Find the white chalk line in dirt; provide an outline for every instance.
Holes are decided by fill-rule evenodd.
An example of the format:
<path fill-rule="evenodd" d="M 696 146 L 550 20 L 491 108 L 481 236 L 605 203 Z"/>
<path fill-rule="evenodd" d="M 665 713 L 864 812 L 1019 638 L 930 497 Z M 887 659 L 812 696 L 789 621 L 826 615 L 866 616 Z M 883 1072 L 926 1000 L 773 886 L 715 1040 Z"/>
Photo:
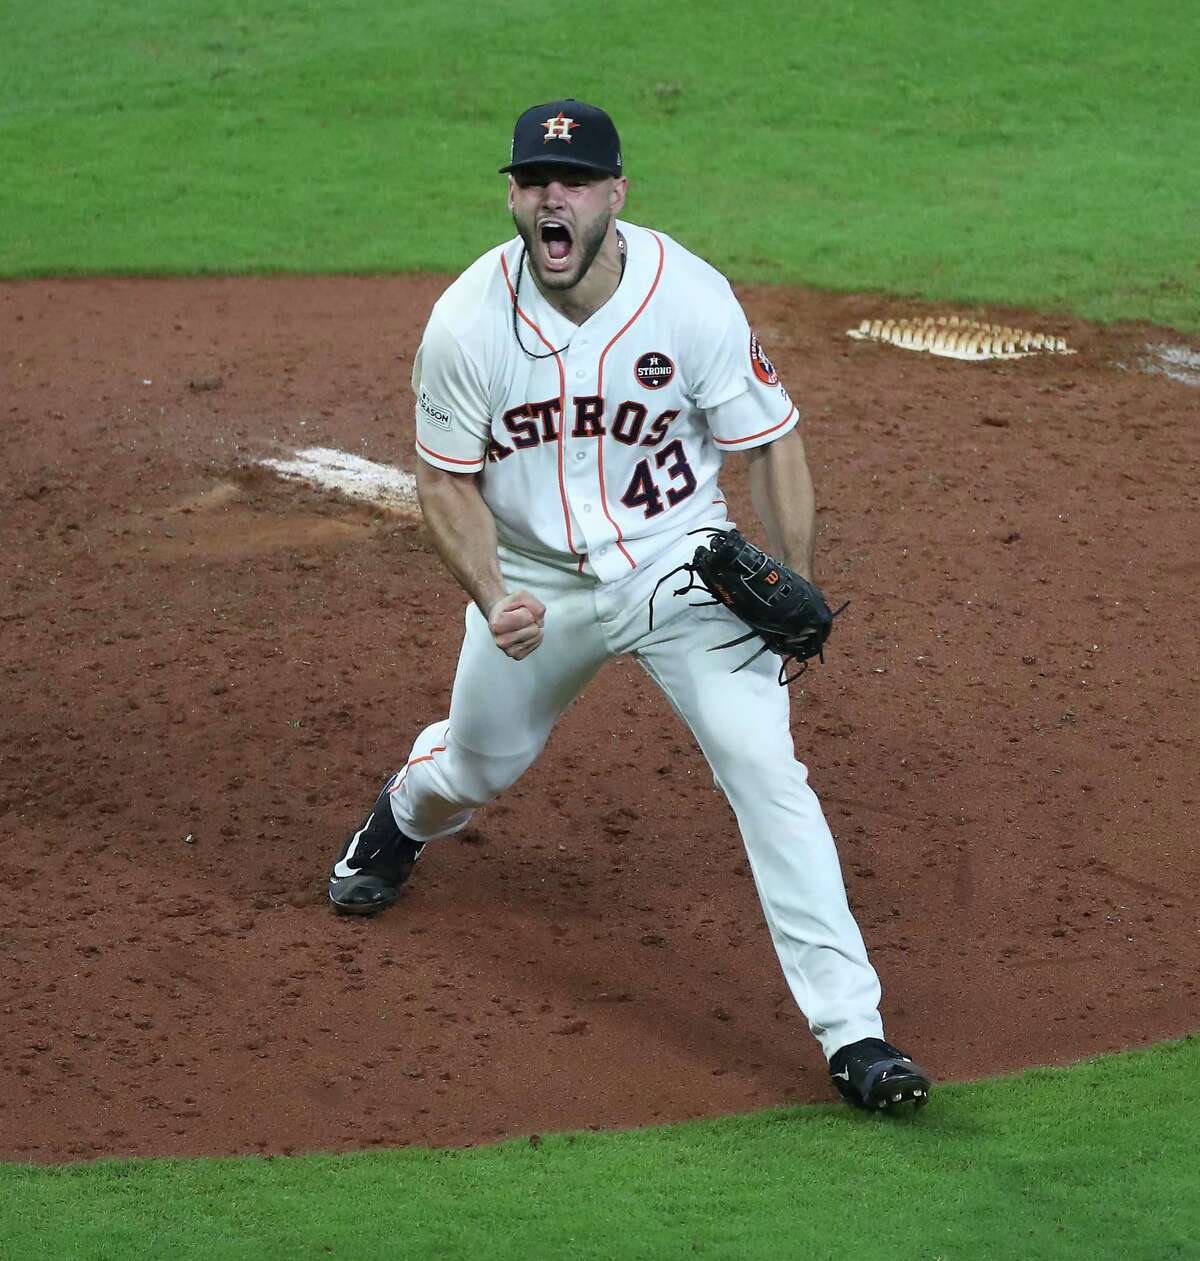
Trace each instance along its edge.
<path fill-rule="evenodd" d="M 1157 375 L 1164 375 L 1175 381 L 1195 387 L 1200 387 L 1200 352 L 1193 350 L 1186 346 L 1161 343 L 1147 345 L 1146 349 L 1150 357 L 1142 360 L 1140 366 L 1142 371 Z"/>
<path fill-rule="evenodd" d="M 293 459 L 261 459 L 258 463 L 285 478 L 302 481 L 317 488 L 330 491 L 392 511 L 412 516 L 419 515 L 415 476 L 394 467 L 331 448 L 315 447 L 297 451 Z"/>

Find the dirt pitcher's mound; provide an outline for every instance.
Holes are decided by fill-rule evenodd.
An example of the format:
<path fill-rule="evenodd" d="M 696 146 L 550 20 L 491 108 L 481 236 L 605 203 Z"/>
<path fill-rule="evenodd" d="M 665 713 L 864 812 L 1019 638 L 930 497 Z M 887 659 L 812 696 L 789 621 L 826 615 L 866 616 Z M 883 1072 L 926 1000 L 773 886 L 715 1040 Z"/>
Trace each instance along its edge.
<path fill-rule="evenodd" d="M 111 1154 L 224 1153 L 474 1141 L 566 1127 L 627 1125 L 832 1097 L 819 1052 L 784 990 L 728 810 L 685 732 L 635 669 L 614 664 L 564 720 L 539 766 L 461 840 L 431 846 L 397 907 L 372 922 L 335 919 L 323 894 L 329 861 L 421 724 L 445 713 L 464 603 L 412 522 L 253 470 L 255 461 L 322 447 L 413 470 L 409 360 L 441 279 L 5 283 L 0 288 L 4 514 L 0 779 L 1 1158 L 51 1160 Z M 1039 313 L 971 310 L 962 315 L 1054 330 L 1080 352 L 1071 358 L 968 365 L 845 337 L 880 300 L 753 289 L 744 298 L 764 344 L 801 405 L 823 511 L 822 580 L 832 599 L 851 599 L 827 658 L 795 691 L 795 739 L 837 832 L 851 897 L 884 982 L 888 1029 L 944 1079 L 1064 1060 L 1199 1028 L 1195 747 L 1198 400 L 1189 383 L 1135 370 L 1153 329 L 1102 330 Z M 725 478 L 738 516 L 749 521 L 743 470 L 732 458 Z"/>

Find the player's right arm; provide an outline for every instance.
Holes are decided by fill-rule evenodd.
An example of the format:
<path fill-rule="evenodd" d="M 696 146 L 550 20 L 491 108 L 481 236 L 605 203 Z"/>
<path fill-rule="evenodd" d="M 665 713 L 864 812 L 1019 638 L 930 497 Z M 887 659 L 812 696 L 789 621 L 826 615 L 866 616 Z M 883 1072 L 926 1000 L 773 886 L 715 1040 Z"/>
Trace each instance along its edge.
<path fill-rule="evenodd" d="M 491 408 L 486 373 L 443 317 L 438 305 L 432 314 L 414 364 L 412 383 L 417 400 L 417 487 L 423 515 L 436 548 L 446 566 L 483 613 L 498 648 L 518 661 L 541 645 L 545 606 L 527 591 L 508 592 L 498 563 L 495 520 L 479 489 L 478 476 L 484 467 L 491 426 Z"/>
<path fill-rule="evenodd" d="M 494 519 L 477 486 L 476 475 L 444 471 L 421 459 L 417 468 L 417 488 L 424 519 L 441 560 L 483 613 L 497 646 L 515 661 L 531 654 L 542 643 L 545 606 L 527 591 L 507 592 L 498 563 Z"/>

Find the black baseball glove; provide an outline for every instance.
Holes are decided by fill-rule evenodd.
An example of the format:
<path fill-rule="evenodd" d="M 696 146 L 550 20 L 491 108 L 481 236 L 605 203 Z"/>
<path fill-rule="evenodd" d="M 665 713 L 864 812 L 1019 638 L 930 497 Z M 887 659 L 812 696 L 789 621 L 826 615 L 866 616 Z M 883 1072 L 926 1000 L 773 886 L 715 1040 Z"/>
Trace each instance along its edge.
<path fill-rule="evenodd" d="M 778 677 L 782 686 L 801 675 L 812 658 L 823 658 L 823 646 L 832 629 L 835 617 L 845 609 L 846 603 L 833 612 L 819 588 L 744 539 L 738 530 L 712 530 L 707 545 L 698 547 L 691 562 L 671 571 L 655 586 L 655 596 L 661 584 L 680 572 L 689 574 L 688 584 L 673 593 L 680 596 L 700 587 L 713 597 L 711 603 L 724 605 L 750 628 L 747 633 L 708 650 L 715 651 L 739 645 L 757 637 L 764 641 L 760 649 L 734 669 L 736 673 L 770 649 L 783 658 Z M 653 628 L 653 600 L 651 596 L 650 624 Z"/>

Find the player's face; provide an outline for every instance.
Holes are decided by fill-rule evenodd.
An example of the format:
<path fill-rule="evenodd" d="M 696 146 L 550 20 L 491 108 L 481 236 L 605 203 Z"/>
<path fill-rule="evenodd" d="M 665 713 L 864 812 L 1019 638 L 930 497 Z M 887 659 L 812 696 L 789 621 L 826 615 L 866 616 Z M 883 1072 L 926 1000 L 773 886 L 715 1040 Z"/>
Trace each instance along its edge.
<path fill-rule="evenodd" d="M 579 168 L 549 165 L 528 167 L 512 173 L 509 184 L 509 205 L 516 226 L 527 247 L 529 263 L 543 289 L 567 290 L 583 280 L 602 246 L 612 218 L 624 205 L 626 180 Z"/>

